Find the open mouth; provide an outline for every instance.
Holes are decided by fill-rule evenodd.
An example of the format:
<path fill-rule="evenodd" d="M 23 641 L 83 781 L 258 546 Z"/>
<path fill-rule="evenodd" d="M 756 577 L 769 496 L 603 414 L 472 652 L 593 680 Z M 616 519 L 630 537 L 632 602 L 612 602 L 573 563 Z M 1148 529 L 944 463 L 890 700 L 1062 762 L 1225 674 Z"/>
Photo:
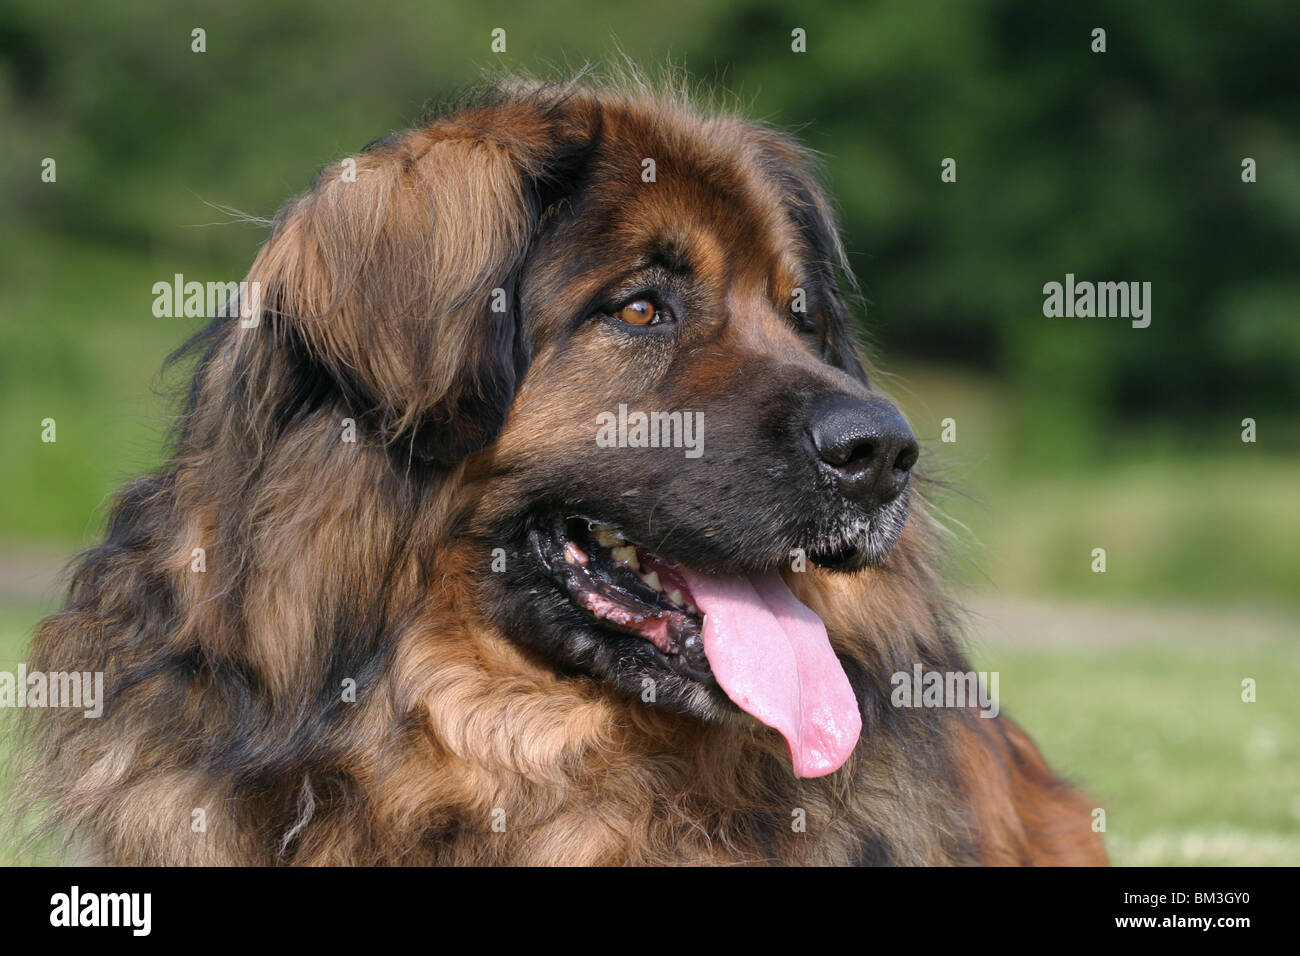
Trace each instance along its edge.
<path fill-rule="evenodd" d="M 577 516 L 555 519 L 549 527 L 533 529 L 529 538 L 534 552 L 558 586 L 601 626 L 645 639 L 697 680 L 711 682 L 712 674 L 702 642 L 703 617 L 679 567 L 628 541 L 617 528 Z"/>
<path fill-rule="evenodd" d="M 640 638 L 652 645 L 670 669 L 705 684 L 716 684 L 737 707 L 784 734 L 796 776 L 811 777 L 832 773 L 847 760 L 861 732 L 860 707 L 819 617 L 797 599 L 776 570 L 713 576 L 666 558 L 630 540 L 619 528 L 579 516 L 557 517 L 531 529 L 530 548 L 556 586 L 597 627 Z"/>

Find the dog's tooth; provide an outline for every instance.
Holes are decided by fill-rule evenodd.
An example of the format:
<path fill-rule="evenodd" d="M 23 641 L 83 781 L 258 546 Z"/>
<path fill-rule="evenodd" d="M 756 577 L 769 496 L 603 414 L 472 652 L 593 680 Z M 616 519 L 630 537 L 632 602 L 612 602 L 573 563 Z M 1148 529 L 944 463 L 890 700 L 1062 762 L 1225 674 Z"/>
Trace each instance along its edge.
<path fill-rule="evenodd" d="M 641 578 L 646 585 L 657 591 L 662 591 L 662 586 L 657 572 L 651 571 L 650 573 L 642 575 Z"/>
<path fill-rule="evenodd" d="M 679 606 L 683 605 L 683 595 L 678 588 L 668 592 L 667 598 L 673 603 Z"/>
<path fill-rule="evenodd" d="M 620 562 L 639 572 L 640 568 L 635 546 L 630 545 L 611 548 L 611 553 L 615 560 Z"/>
<path fill-rule="evenodd" d="M 623 537 L 613 527 L 602 525 L 597 525 L 592 529 L 595 540 L 604 547 L 609 548 L 613 548 L 622 545 L 624 541 Z"/>
<path fill-rule="evenodd" d="M 586 565 L 588 561 L 586 554 L 575 544 L 572 541 L 566 542 L 564 553 L 564 560 L 570 564 Z"/>

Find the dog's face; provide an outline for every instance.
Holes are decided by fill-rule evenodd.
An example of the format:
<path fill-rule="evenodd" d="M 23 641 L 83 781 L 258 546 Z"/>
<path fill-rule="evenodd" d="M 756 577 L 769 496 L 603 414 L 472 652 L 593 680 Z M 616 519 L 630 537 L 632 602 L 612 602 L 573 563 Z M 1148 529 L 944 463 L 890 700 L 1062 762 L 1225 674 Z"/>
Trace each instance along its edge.
<path fill-rule="evenodd" d="M 460 468 L 467 511 L 463 529 L 481 549 L 481 602 L 500 629 L 565 670 L 598 677 L 652 704 L 712 719 L 743 709 L 795 736 L 808 729 L 788 695 L 829 681 L 828 699 L 844 695 L 824 633 L 774 572 L 816 565 L 849 572 L 885 559 L 905 524 L 916 444 L 896 409 L 871 391 L 849 334 L 835 270 L 843 261 L 831 212 L 797 145 L 772 131 L 730 119 L 706 120 L 632 100 L 583 94 L 560 101 L 509 100 L 445 122 L 430 148 L 429 129 L 384 146 L 378 157 L 410 174 L 440 148 L 451 152 L 430 191 L 433 223 L 453 217 L 456 247 L 415 257 L 400 242 L 418 243 L 427 215 L 383 241 L 415 265 L 452 272 L 439 283 L 396 277 L 407 293 L 370 292 L 357 305 L 424 318 L 390 330 L 434 369 L 409 368 L 407 355 L 370 374 L 445 380 L 418 415 L 390 398 L 391 412 L 368 419 L 402 454 L 423 452 L 443 468 Z M 332 371 L 364 397 L 366 364 L 359 356 Z M 389 216 L 408 200 L 384 186 Z M 826 704 L 832 722 L 850 723 L 844 706 Z M 336 280 L 318 300 L 323 313 L 338 296 Z M 763 668 L 784 668 L 792 675 L 772 686 Z M 461 366 L 438 364 L 451 351 Z"/>

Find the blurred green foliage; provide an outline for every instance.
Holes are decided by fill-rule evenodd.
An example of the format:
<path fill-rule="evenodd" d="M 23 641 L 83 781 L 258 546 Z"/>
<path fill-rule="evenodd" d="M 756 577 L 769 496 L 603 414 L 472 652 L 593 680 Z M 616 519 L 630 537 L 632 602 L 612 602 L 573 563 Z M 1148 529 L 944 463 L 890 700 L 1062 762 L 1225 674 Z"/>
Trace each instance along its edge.
<path fill-rule="evenodd" d="M 885 347 L 996 366 L 1035 398 L 1024 424 L 1045 453 L 1081 458 L 1101 451 L 1100 432 L 1117 420 L 1168 419 L 1192 426 L 1231 396 L 1246 415 L 1291 410 L 1300 398 L 1300 274 L 1300 75 L 1293 69 L 1300 14 L 1291 2 L 1057 5 L 998 2 L 848 2 L 793 8 L 788 3 L 707 1 L 668 11 L 657 4 L 558 2 L 524 11 L 511 5 L 202 2 L 86 4 L 72 14 L 44 0 L 11 0 L 0 39 L 5 178 L 19 224 L 153 252 L 172 249 L 191 265 L 238 269 L 256 238 L 238 227 L 189 229 L 220 217 L 202 199 L 265 215 L 307 182 L 310 171 L 415 118 L 425 100 L 460 88 L 483 67 L 541 71 L 609 55 L 616 40 L 632 60 L 653 67 L 672 55 L 693 73 L 737 91 L 755 115 L 793 127 L 826 155 L 858 267 L 874 302 L 871 335 Z M 1114 321 L 1043 320 L 1041 286 L 1065 275 L 1154 283 L 1155 320 L 1140 333 Z M 59 159 L 59 185 L 43 185 L 34 173 L 44 155 Z M 958 161 L 958 183 L 941 184 L 938 165 L 945 156 Z M 1248 155 L 1258 162 L 1259 182 L 1243 184 L 1240 163 Z M 507 53 L 489 52 L 490 29 L 507 29 Z M 790 30 L 807 29 L 808 53 L 791 53 Z M 1090 30 L 1107 29 L 1107 53 L 1090 52 Z M 190 52 L 190 30 L 206 29 L 207 53 Z"/>
<path fill-rule="evenodd" d="M 1019 523 L 990 523 L 995 569 L 1017 585 L 1090 588 L 1093 579 L 1076 577 L 1076 553 L 1117 524 L 1131 532 L 1143 572 L 1123 578 L 1135 592 L 1198 593 L 1221 579 L 1202 555 L 1234 539 L 1244 559 L 1228 577 L 1248 593 L 1300 596 L 1300 560 L 1284 540 L 1296 524 L 1288 514 L 1300 443 L 1300 76 L 1293 66 L 1300 16 L 1292 0 L 1052 5 L 995 0 L 790 3 L 713 0 L 681 5 L 561 0 L 528 9 L 509 4 L 198 1 L 182 5 L 136 0 L 74 8 L 45 0 L 6 0 L 0 23 L 0 170 L 5 182 L 0 233 L 0 440 L 9 451 L 0 467 L 0 541 L 93 537 L 107 492 L 156 460 L 169 409 L 149 394 L 162 358 L 199 323 L 151 316 L 152 283 L 178 272 L 199 281 L 239 278 L 266 232 L 225 210 L 269 217 L 320 168 L 417 119 L 426 103 L 493 74 L 519 69 L 546 76 L 623 56 L 652 71 L 671 61 L 749 115 L 793 130 L 822 153 L 868 303 L 861 329 L 889 369 L 911 362 L 960 371 L 913 383 L 924 404 L 906 401 L 919 434 L 933 441 L 945 416 L 959 420 L 960 442 L 935 448 L 995 508 L 1014 509 Z M 1121 319 L 1045 319 L 1042 286 L 1070 272 L 1082 279 L 1152 282 L 1153 324 L 1139 331 Z M 60 444 L 30 450 L 45 416 L 58 420 Z M 1258 419 L 1259 444 L 1241 444 L 1240 420 Z M 57 183 L 40 181 L 42 158 L 58 160 Z M 1241 182 L 1244 156 L 1258 161 L 1258 183 Z M 943 158 L 957 159 L 957 183 L 940 182 Z M 1107 29 L 1107 53 L 1091 53 L 1092 29 Z M 793 28 L 807 30 L 807 53 L 791 52 Z M 507 52 L 490 51 L 494 27 L 507 30 Z M 194 28 L 206 30 L 206 53 L 190 52 Z M 979 513 L 957 500 L 955 514 L 978 525 Z"/>

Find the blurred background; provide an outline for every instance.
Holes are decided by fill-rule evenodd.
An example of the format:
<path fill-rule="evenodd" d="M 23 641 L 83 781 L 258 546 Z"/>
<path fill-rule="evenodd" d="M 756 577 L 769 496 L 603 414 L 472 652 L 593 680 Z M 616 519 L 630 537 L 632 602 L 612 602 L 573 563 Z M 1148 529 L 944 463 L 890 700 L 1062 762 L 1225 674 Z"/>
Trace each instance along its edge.
<path fill-rule="evenodd" d="M 513 4 L 375 3 L 242 0 L 64 5 L 48 0 L 2 0 L 0 13 L 0 529 L 0 669 L 15 669 L 35 622 L 57 604 L 62 565 L 100 536 L 110 496 L 129 477 L 158 465 L 183 371 L 160 378 L 161 363 L 201 322 L 153 316 L 153 284 L 179 274 L 200 282 L 239 280 L 266 234 L 227 211 L 269 217 L 321 167 L 418 118 L 423 106 L 483 77 L 514 69 L 550 76 L 622 52 L 649 70 L 672 62 L 752 116 L 792 130 L 823 154 L 865 300 L 860 329 L 924 444 L 923 463 L 951 486 L 933 495 L 950 535 L 951 575 L 967 608 L 976 666 L 999 671 L 1002 708 L 1025 724 L 1054 764 L 1096 794 L 1115 863 L 1300 864 L 1300 507 L 1300 70 L 1300 11 L 1292 0 L 1054 5 L 986 1 L 798 4 L 705 0 L 684 4 L 555 0 L 524 13 Z M 1134 330 L 1125 319 L 1045 319 L 1042 286 L 1069 273 L 1082 280 L 1151 282 L 1152 325 Z M 57 442 L 41 442 L 43 419 L 57 420 Z M 791 52 L 793 29 L 806 30 L 807 53 Z M 943 159 L 956 159 L 957 182 L 941 182 Z M 491 51 L 492 29 L 506 30 L 506 52 Z M 1093 548 L 1106 548 L 1106 573 L 1093 572 Z M 1243 418 L 1256 420 L 1257 441 L 1242 442 Z M 1241 181 L 1245 157 L 1256 160 L 1257 182 Z M 1106 29 L 1106 53 L 1091 52 L 1096 27 Z M 1242 702 L 1244 679 L 1257 681 L 1257 702 Z M 56 182 L 41 181 L 44 158 L 56 160 Z M 204 29 L 206 52 L 192 52 L 194 29 Z M 941 441 L 944 419 L 954 420 L 956 441 Z"/>

